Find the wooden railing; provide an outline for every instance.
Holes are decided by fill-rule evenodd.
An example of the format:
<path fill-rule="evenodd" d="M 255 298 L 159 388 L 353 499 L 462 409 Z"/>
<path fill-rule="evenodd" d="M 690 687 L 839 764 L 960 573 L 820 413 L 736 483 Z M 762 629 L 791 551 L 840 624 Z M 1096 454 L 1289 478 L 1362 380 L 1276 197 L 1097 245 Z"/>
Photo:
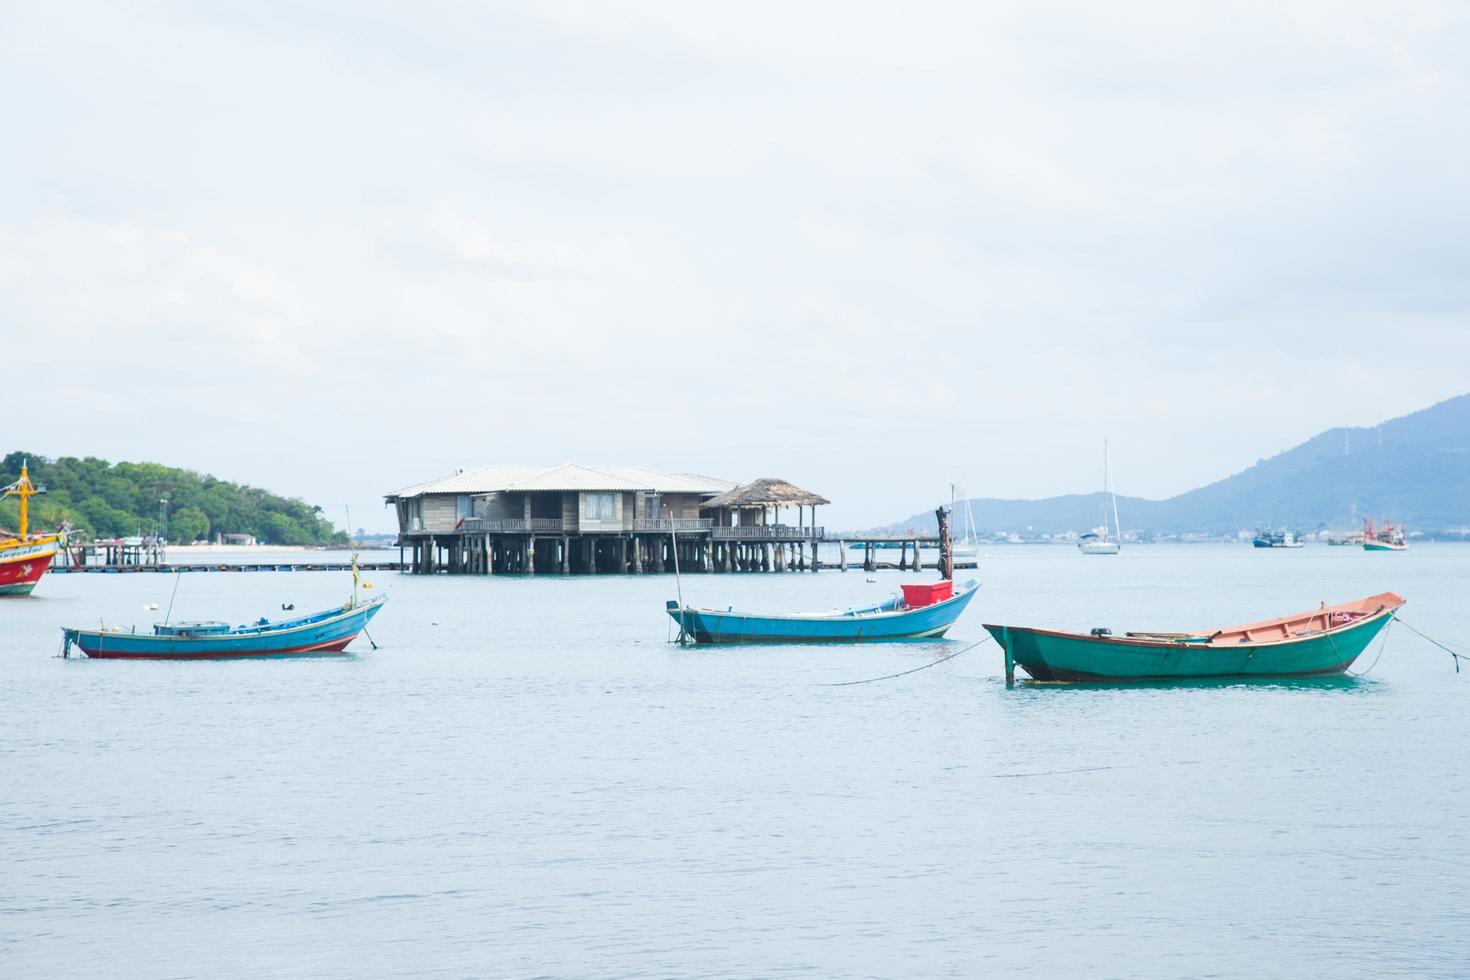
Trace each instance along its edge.
<path fill-rule="evenodd" d="M 462 520 L 455 531 L 466 533 L 513 533 L 560 532 L 576 529 L 567 527 L 562 518 L 501 519 L 469 517 Z"/>
<path fill-rule="evenodd" d="M 821 527 L 795 527 L 784 525 L 749 525 L 733 527 L 716 527 L 712 529 L 712 537 L 721 540 L 798 540 L 825 539 L 825 529 Z"/>
<path fill-rule="evenodd" d="M 679 532 L 693 532 L 709 530 L 713 525 L 713 519 L 693 518 L 674 518 L 672 519 L 635 519 L 633 523 L 633 530 L 640 532 L 666 532 L 670 531 Z"/>
<path fill-rule="evenodd" d="M 826 540 L 825 528 L 818 527 L 798 527 L 786 525 L 750 525 L 734 527 L 715 527 L 712 518 L 682 518 L 634 519 L 631 528 L 624 524 L 620 527 L 607 525 L 579 529 L 577 521 L 565 521 L 560 518 L 490 518 L 468 517 L 461 520 L 452 531 L 435 533 L 495 533 L 516 534 L 547 533 L 614 533 L 631 531 L 637 533 L 710 533 L 713 538 L 721 540 Z M 895 540 L 913 540 L 913 535 L 905 535 Z M 424 533 L 410 529 L 409 533 Z"/>

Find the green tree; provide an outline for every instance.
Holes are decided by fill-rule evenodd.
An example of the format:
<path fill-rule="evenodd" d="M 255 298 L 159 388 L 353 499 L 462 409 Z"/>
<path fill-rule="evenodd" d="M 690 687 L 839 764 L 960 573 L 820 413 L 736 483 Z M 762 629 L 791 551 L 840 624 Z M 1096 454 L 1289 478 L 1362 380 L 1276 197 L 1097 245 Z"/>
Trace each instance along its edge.
<path fill-rule="evenodd" d="M 210 523 L 206 513 L 195 507 L 188 506 L 180 508 L 168 516 L 168 536 L 171 543 L 186 544 L 208 536 L 210 529 Z"/>
<path fill-rule="evenodd" d="M 154 532 L 159 526 L 159 500 L 170 500 L 169 532 L 172 540 L 190 540 L 212 532 L 247 533 L 274 543 L 301 545 L 346 544 L 346 536 L 321 517 L 320 509 L 298 500 L 272 495 L 263 489 L 221 481 L 210 476 L 153 463 L 110 462 L 92 457 L 63 457 L 53 460 L 18 450 L 0 458 L 0 487 L 17 480 L 22 463 L 28 461 L 32 480 L 50 492 L 32 504 L 32 528 L 53 529 L 63 521 L 71 522 L 77 537 L 112 537 Z M 19 518 L 16 500 L 0 500 L 0 528 L 15 530 Z"/>

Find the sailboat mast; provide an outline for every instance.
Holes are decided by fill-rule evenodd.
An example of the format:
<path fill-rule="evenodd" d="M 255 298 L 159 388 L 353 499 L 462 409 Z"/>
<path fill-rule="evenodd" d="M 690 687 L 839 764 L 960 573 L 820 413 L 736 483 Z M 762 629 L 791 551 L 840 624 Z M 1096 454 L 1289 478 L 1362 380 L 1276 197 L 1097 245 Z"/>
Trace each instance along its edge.
<path fill-rule="evenodd" d="M 1110 457 L 1107 438 L 1105 441 L 1105 487 L 1111 499 L 1115 531 L 1118 541 L 1121 542 L 1121 527 L 1117 511 L 1116 494 L 1112 490 L 1110 484 Z"/>

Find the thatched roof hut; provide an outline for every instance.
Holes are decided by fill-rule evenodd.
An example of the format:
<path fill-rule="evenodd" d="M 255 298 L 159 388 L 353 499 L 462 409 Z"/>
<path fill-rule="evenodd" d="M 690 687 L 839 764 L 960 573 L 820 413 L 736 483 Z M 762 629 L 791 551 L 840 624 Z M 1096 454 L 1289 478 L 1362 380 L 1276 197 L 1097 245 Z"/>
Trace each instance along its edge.
<path fill-rule="evenodd" d="M 783 480 L 766 478 L 738 486 L 702 503 L 700 510 L 763 510 L 770 507 L 797 507 L 825 505 L 831 502 L 827 499 Z"/>

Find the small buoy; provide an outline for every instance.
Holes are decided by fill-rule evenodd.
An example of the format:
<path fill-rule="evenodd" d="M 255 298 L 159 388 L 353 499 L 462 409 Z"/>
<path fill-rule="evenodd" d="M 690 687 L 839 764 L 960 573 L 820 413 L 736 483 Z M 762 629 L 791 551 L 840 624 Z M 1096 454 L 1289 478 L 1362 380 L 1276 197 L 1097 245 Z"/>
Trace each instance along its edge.
<path fill-rule="evenodd" d="M 876 583 L 877 579 L 873 577 L 869 577 L 865 579 L 867 583 Z"/>
<path fill-rule="evenodd" d="M 371 589 L 374 585 L 369 581 L 365 581 L 361 583 L 363 588 Z"/>
<path fill-rule="evenodd" d="M 288 611 L 295 609 L 294 603 L 288 603 L 282 603 L 281 608 Z"/>

